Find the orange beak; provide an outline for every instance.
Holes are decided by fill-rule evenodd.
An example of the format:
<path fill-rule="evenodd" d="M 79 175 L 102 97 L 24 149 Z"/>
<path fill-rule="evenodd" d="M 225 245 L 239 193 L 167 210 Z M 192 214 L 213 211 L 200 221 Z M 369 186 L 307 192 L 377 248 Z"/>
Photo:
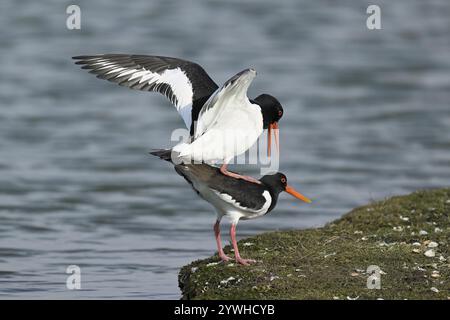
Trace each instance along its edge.
<path fill-rule="evenodd" d="M 278 134 L 279 130 L 278 123 L 276 122 L 274 122 L 270 124 L 268 130 L 268 148 L 267 153 L 269 158 L 271 155 L 271 134 L 272 130 L 273 130 L 275 138 L 275 142 L 277 149 L 278 155 L 279 153 L 279 139 Z"/>
<path fill-rule="evenodd" d="M 305 202 L 309 203 L 313 202 L 311 200 L 295 190 L 295 189 L 288 185 L 287 187 L 286 185 L 285 191 L 295 197 Z"/>

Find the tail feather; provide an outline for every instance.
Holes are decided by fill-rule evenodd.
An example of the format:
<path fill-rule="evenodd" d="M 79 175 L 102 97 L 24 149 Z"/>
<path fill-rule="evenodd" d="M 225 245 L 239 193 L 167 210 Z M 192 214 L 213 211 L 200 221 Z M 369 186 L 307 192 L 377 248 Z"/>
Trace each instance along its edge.
<path fill-rule="evenodd" d="M 181 144 L 181 147 L 178 145 L 171 149 L 153 149 L 148 153 L 150 154 L 158 157 L 163 160 L 170 162 L 175 165 L 182 164 L 197 164 L 204 163 L 201 161 L 196 161 L 192 159 L 191 159 L 190 155 L 186 156 L 181 154 L 181 153 L 180 149 L 185 151 L 191 146 L 188 144 Z"/>
<path fill-rule="evenodd" d="M 170 149 L 154 149 L 149 152 L 150 154 L 158 157 L 163 160 L 170 162 L 172 162 L 172 158 L 171 153 L 172 155 L 172 150 Z"/>
<path fill-rule="evenodd" d="M 173 151 L 173 152 L 177 153 L 177 156 L 182 158 L 190 155 L 191 153 L 191 151 L 192 145 L 187 143 L 181 143 L 177 145 L 172 149 Z"/>

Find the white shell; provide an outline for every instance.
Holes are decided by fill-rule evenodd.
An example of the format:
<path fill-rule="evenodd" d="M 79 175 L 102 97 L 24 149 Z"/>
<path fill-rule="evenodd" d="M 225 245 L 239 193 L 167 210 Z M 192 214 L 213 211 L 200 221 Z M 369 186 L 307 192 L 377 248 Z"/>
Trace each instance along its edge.
<path fill-rule="evenodd" d="M 433 241 L 431 241 L 428 245 L 429 248 L 434 248 L 438 247 L 438 243 L 437 243 Z"/>
<path fill-rule="evenodd" d="M 428 249 L 430 250 L 425 251 L 424 255 L 428 257 L 435 257 L 435 251 L 432 249 Z"/>

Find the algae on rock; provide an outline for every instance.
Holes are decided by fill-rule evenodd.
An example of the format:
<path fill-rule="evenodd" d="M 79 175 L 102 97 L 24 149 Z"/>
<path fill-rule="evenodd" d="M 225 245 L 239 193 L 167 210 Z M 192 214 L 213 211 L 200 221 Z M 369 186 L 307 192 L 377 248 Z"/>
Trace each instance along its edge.
<path fill-rule="evenodd" d="M 321 228 L 267 233 L 241 240 L 239 244 L 243 255 L 249 258 L 256 259 L 259 263 L 249 266 L 242 266 L 231 263 L 213 263 L 219 260 L 217 255 L 208 259 L 196 261 L 182 268 L 179 275 L 179 283 L 184 299 L 379 299 L 450 299 L 450 188 L 416 192 L 406 196 L 394 197 L 352 210 L 341 218 Z M 369 289 L 367 285 L 368 277 L 367 268 L 372 265 L 378 266 L 380 270 L 380 289 Z M 229 252 L 231 247 L 226 247 L 224 252 Z"/>

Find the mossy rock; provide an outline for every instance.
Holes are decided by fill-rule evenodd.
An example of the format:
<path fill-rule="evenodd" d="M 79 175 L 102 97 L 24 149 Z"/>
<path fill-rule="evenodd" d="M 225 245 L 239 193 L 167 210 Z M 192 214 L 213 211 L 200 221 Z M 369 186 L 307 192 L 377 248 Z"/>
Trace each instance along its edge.
<path fill-rule="evenodd" d="M 449 250 L 450 230 L 450 188 L 416 192 L 409 195 L 394 197 L 352 210 L 341 218 L 321 228 L 313 229 L 266 233 L 239 241 L 241 256 L 258 260 L 257 264 L 243 266 L 232 263 L 220 263 L 217 255 L 208 259 L 196 261 L 182 268 L 179 275 L 179 283 L 184 299 L 386 299 L 450 299 L 450 254 Z M 380 289 L 367 289 L 368 269 L 372 264 L 381 268 Z M 229 246 L 224 249 L 232 256 Z"/>

